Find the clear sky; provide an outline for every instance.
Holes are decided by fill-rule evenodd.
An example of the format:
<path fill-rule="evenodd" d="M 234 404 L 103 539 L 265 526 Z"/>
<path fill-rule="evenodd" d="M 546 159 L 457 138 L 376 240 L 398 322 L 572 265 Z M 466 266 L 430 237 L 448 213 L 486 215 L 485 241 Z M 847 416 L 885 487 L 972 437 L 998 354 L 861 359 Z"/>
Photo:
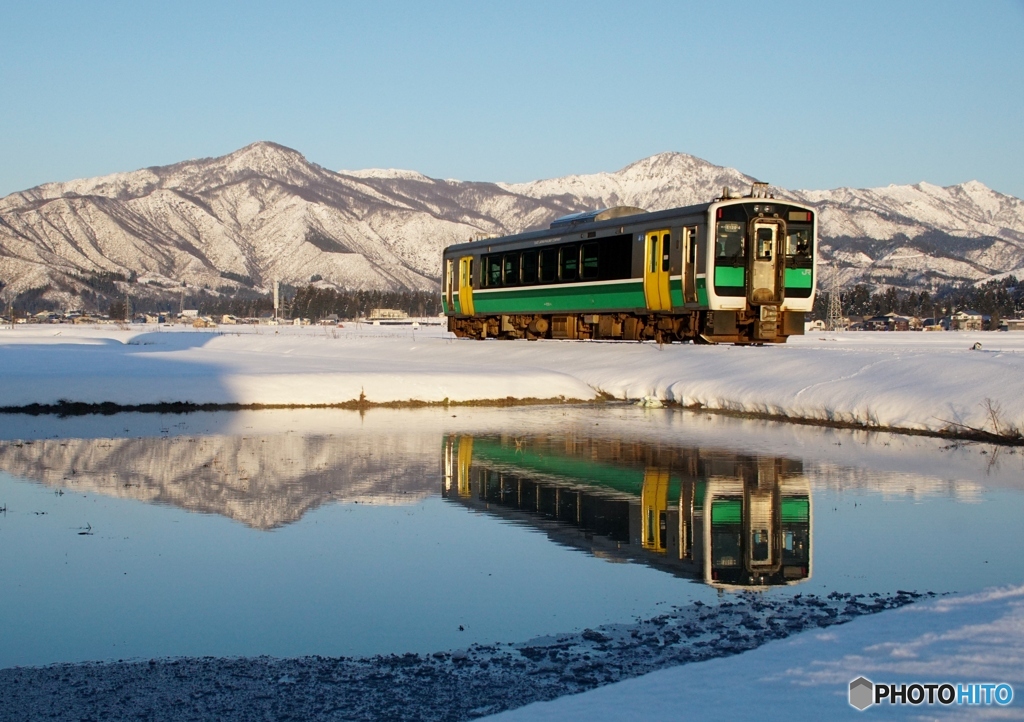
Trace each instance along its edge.
<path fill-rule="evenodd" d="M 2 0 L 0 19 L 0 195 L 44 183 L 225 154 L 257 140 L 274 140 L 331 169 L 398 167 L 448 179 L 517 181 L 612 170 L 662 150 L 682 151 L 789 188 L 864 187 L 923 181 L 945 185 L 976 179 L 1001 192 L 1024 197 L 1024 0 L 983 0 L 756 2 L 477 0 L 470 2 L 217 2 L 62 2 Z"/>

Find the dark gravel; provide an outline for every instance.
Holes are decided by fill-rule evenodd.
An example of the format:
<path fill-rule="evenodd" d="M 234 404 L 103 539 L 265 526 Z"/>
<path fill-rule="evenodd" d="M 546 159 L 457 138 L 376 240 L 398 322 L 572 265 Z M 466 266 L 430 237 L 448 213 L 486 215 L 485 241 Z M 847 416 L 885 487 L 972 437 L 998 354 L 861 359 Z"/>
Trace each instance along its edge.
<path fill-rule="evenodd" d="M 802 595 L 776 600 L 753 594 L 734 596 L 712 607 L 698 602 L 634 624 L 612 625 L 518 644 L 476 645 L 461 651 L 351 658 L 186 658 L 120 662 L 71 664 L 0 670 L 0 720 L 460 720 L 471 719 L 595 687 L 675 665 L 735 654 L 807 629 L 841 624 L 858 616 L 901 607 L 923 595 L 901 591 L 894 595 Z"/>

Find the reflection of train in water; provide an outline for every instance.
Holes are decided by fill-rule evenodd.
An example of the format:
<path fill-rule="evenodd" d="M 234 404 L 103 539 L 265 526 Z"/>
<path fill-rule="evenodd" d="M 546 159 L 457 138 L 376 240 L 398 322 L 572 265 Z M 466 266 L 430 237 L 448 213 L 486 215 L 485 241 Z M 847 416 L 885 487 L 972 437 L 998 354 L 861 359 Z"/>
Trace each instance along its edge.
<path fill-rule="evenodd" d="M 554 540 L 610 559 L 637 560 L 678 575 L 699 578 L 718 588 L 735 589 L 791 584 L 810 578 L 812 514 L 809 485 L 799 461 L 769 457 L 758 457 L 694 448 L 674 448 L 653 444 L 566 436 L 532 437 L 448 437 L 445 442 L 442 494 L 448 499 L 544 530 Z"/>

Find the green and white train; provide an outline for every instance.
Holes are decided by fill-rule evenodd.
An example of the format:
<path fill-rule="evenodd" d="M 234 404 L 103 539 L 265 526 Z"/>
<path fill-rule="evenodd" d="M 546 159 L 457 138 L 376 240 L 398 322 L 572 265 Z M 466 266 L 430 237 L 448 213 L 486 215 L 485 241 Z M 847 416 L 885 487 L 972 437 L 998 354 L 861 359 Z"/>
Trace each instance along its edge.
<path fill-rule="evenodd" d="M 554 221 L 548 229 L 448 246 L 443 253 L 443 307 L 450 331 L 461 337 L 604 339 L 746 343 L 783 343 L 789 335 L 803 334 L 805 315 L 813 309 L 816 282 L 816 213 L 811 207 L 770 197 L 764 184 L 756 184 L 749 196 L 735 197 L 728 193 L 710 203 L 656 212 L 630 207 L 619 207 L 571 215 Z"/>

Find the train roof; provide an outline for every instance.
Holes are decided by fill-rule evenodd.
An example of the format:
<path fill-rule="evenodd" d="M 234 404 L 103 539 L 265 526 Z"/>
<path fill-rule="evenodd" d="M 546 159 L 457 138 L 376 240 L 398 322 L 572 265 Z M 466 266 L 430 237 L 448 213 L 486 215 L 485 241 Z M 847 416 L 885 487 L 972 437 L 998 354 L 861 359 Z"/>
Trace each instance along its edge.
<path fill-rule="evenodd" d="M 560 217 L 552 222 L 548 228 L 504 236 L 491 237 L 447 246 L 443 252 L 462 252 L 488 246 L 509 244 L 527 241 L 564 237 L 566 233 L 580 230 L 595 231 L 627 225 L 631 226 L 654 223 L 676 217 L 703 214 L 714 204 L 733 204 L 767 200 L 782 204 L 813 209 L 800 202 L 754 195 L 740 197 L 736 196 L 716 199 L 706 203 L 651 212 L 633 206 L 620 206 L 583 212 Z"/>

